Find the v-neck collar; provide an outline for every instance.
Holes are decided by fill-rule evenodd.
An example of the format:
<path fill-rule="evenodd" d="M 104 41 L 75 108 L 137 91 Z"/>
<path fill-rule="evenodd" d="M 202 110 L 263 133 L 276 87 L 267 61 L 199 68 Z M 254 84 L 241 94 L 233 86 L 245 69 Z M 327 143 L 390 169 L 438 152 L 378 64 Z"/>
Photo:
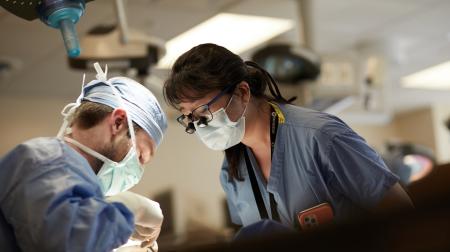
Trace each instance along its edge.
<path fill-rule="evenodd" d="M 281 131 L 283 130 L 283 125 L 280 125 L 278 129 L 277 136 L 275 143 L 275 146 L 272 159 L 270 172 L 267 183 L 264 177 L 261 169 L 253 153 L 249 147 L 246 147 L 245 149 L 249 155 L 250 160 L 253 169 L 258 179 L 264 187 L 264 190 L 273 193 L 277 193 L 278 189 L 277 189 L 281 175 L 281 172 L 283 168 L 283 159 L 281 155 L 284 151 L 284 147 L 282 143 Z"/>
<path fill-rule="evenodd" d="M 282 169 L 283 169 L 283 159 L 282 155 L 285 147 L 283 143 L 284 141 L 284 134 L 282 133 L 285 127 L 285 115 L 281 108 L 278 104 L 273 102 L 269 102 L 270 106 L 273 107 L 279 118 L 279 123 L 274 146 L 274 150 L 272 159 L 271 164 L 271 169 L 267 183 L 263 175 L 260 167 L 253 153 L 249 147 L 245 148 L 249 155 L 250 160 L 253 169 L 258 179 L 262 185 L 264 190 L 272 193 L 277 194 Z"/>

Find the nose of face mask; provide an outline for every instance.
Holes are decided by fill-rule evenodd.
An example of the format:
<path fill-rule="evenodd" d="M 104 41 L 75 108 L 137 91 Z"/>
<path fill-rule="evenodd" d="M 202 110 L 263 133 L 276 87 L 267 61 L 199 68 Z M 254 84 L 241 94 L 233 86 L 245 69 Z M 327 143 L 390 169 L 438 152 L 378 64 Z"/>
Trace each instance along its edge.
<path fill-rule="evenodd" d="M 213 113 L 213 118 L 208 124 L 208 126 L 202 128 L 195 125 L 196 129 L 196 133 L 204 144 L 209 148 L 213 150 L 222 151 L 236 145 L 241 142 L 244 136 L 245 130 L 245 108 L 241 117 L 235 122 L 231 121 L 228 116 L 224 108 L 222 108 L 217 111 Z"/>

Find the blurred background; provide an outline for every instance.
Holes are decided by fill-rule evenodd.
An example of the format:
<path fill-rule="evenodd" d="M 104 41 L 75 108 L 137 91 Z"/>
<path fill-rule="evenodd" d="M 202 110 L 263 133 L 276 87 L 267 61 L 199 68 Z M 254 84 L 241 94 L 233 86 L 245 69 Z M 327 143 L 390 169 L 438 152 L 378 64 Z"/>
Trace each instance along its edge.
<path fill-rule="evenodd" d="M 62 122 L 60 112 L 64 105 L 75 100 L 81 89 L 83 72 L 88 82 L 94 78 L 92 63 L 98 61 L 109 66 L 108 76 L 126 75 L 136 79 L 153 91 L 164 107 L 169 117 L 168 131 L 153 161 L 146 168 L 143 180 L 131 190 L 160 202 L 165 215 L 165 222 L 159 243 L 161 248 L 183 243 L 198 244 L 229 239 L 232 231 L 219 178 L 223 153 L 209 150 L 194 136 L 185 133 L 175 120 L 179 113 L 166 105 L 162 93 L 162 85 L 174 60 L 183 52 L 200 43 L 212 42 L 226 47 L 247 60 L 251 59 L 263 65 L 280 83 L 280 89 L 287 97 L 298 96 L 295 104 L 337 115 L 347 123 L 381 154 L 390 168 L 399 175 L 403 184 L 408 186 L 427 176 L 436 165 L 450 163 L 450 138 L 447 121 L 450 116 L 450 1 L 444 0 L 187 0 L 96 0 L 87 2 L 82 16 L 76 26 L 81 49 L 80 57 L 69 58 L 59 31 L 38 20 L 28 21 L 9 12 L 7 8 L 34 8 L 38 1 L 2 0 L 0 11 L 0 140 L 0 156 L 18 144 L 33 137 L 55 136 Z"/>

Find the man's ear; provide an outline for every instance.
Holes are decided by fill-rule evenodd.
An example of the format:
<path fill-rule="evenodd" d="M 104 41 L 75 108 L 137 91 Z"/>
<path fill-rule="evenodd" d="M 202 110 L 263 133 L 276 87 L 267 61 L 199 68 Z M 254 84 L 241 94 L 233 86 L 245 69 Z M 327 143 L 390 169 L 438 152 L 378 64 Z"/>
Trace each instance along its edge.
<path fill-rule="evenodd" d="M 127 115 L 125 110 L 120 108 L 116 108 L 118 109 L 114 109 L 110 117 L 110 124 L 113 136 L 118 134 L 125 129 L 126 130 L 128 130 L 127 123 Z"/>

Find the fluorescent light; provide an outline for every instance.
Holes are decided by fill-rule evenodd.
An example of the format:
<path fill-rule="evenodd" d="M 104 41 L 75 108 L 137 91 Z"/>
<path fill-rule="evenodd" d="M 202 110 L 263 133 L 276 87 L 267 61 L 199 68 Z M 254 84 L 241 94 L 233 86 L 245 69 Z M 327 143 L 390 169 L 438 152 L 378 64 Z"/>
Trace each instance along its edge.
<path fill-rule="evenodd" d="M 450 61 L 431 67 L 410 75 L 406 76 L 402 78 L 402 84 L 404 87 L 411 88 L 436 89 L 450 89 Z"/>
<path fill-rule="evenodd" d="M 165 68 L 169 68 L 179 56 L 193 47 L 199 44 L 206 43 L 213 43 L 223 46 L 233 52 L 238 54 L 267 41 L 291 29 L 294 26 L 292 20 L 257 16 L 242 15 L 227 13 L 222 13 L 213 17 L 185 32 L 167 42 L 166 47 L 167 51 L 165 56 L 158 62 L 158 67 Z"/>

